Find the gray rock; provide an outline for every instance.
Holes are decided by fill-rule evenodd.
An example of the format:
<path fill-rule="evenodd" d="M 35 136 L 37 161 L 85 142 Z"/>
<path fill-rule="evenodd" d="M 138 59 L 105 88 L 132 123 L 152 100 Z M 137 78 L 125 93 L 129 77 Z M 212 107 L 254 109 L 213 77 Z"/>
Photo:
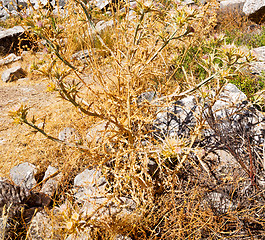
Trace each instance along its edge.
<path fill-rule="evenodd" d="M 86 138 L 89 143 L 98 143 L 103 142 L 105 138 L 109 136 L 111 132 L 117 131 L 117 127 L 110 123 L 106 121 L 103 121 L 97 124 L 96 124 L 89 129 L 87 133 Z"/>
<path fill-rule="evenodd" d="M 211 207 L 222 213 L 225 213 L 229 211 L 230 210 L 234 210 L 236 207 L 229 198 L 222 193 L 216 192 L 212 192 L 208 194 L 207 195 L 207 199 Z"/>
<path fill-rule="evenodd" d="M 121 217 L 130 215 L 136 208 L 136 203 L 131 199 L 125 197 L 121 197 L 117 199 L 110 199 L 106 197 L 91 197 L 85 201 L 80 211 L 81 216 L 85 218 L 90 216 L 92 220 L 97 219 L 101 219 L 107 217 Z"/>
<path fill-rule="evenodd" d="M 82 140 L 80 135 L 77 131 L 76 129 L 69 127 L 65 128 L 59 133 L 58 139 L 62 141 L 70 142 L 81 143 Z"/>
<path fill-rule="evenodd" d="M 265 68 L 265 62 L 251 62 L 250 64 L 250 68 L 251 74 L 257 75 L 261 75 L 264 74 Z"/>
<path fill-rule="evenodd" d="M 127 236 L 121 235 L 120 234 L 116 236 L 115 239 L 116 240 L 131 240 L 133 239 Z"/>
<path fill-rule="evenodd" d="M 265 61 L 265 46 L 261 46 L 263 47 L 254 48 L 253 51 L 254 55 L 256 56 L 257 60 L 262 62 Z"/>
<path fill-rule="evenodd" d="M 46 213 L 43 211 L 39 212 L 38 211 L 31 221 L 31 223 L 28 230 L 28 239 L 31 240 L 58 240 L 63 239 L 55 234 L 56 228 L 59 228 L 59 226 L 56 226 L 56 222 Z"/>
<path fill-rule="evenodd" d="M 243 7 L 243 11 L 247 16 L 248 14 L 249 18 L 257 23 L 263 22 L 265 21 L 264 17 L 265 11 L 265 1 L 263 0 L 246 0 L 246 1 Z"/>
<path fill-rule="evenodd" d="M 97 0 L 95 4 L 97 8 L 98 7 L 99 9 L 103 9 L 112 1 L 106 0 Z"/>
<path fill-rule="evenodd" d="M 157 97 L 157 93 L 154 91 L 147 91 L 149 92 L 145 92 L 140 95 L 137 99 L 137 103 L 139 104 L 145 101 L 151 102 L 151 101 L 156 99 Z"/>
<path fill-rule="evenodd" d="M 25 32 L 24 28 L 20 26 L 15 26 L 15 27 L 7 29 L 1 30 L 0 33 L 0 46 L 2 46 L 6 48 L 11 46 L 14 41 Z"/>
<path fill-rule="evenodd" d="M 9 82 L 17 80 L 21 78 L 24 78 L 26 76 L 26 72 L 20 67 L 22 66 L 15 66 L 17 67 L 13 67 L 7 70 L 2 73 L 2 81 L 7 82 Z"/>
<path fill-rule="evenodd" d="M 17 166 L 13 167 L 10 171 L 10 176 L 12 180 L 15 184 L 24 188 L 27 190 L 29 190 L 35 186 L 37 182 L 36 181 L 34 177 L 37 172 L 37 170 L 35 166 L 34 165 L 27 162 L 20 164 Z"/>
<path fill-rule="evenodd" d="M 158 111 L 156 121 L 155 119 L 154 126 L 155 130 L 154 134 L 164 137 L 171 137 L 189 134 L 189 130 L 190 130 L 195 126 L 196 122 L 194 116 L 194 114 L 197 108 L 196 100 L 194 96 L 189 96 L 182 99 L 167 107 L 160 108 Z"/>
<path fill-rule="evenodd" d="M 16 55 L 12 53 L 10 54 L 4 58 L 0 60 L 0 66 L 8 64 L 22 59 L 21 58 L 20 56 L 16 56 Z"/>
<path fill-rule="evenodd" d="M 232 171 L 232 169 L 235 169 L 240 167 L 238 163 L 234 157 L 228 152 L 224 150 L 216 150 L 214 155 L 213 153 L 208 154 L 206 158 L 212 161 L 217 162 L 219 163 L 217 164 L 216 165 L 216 172 L 220 173 L 225 175 Z"/>
<path fill-rule="evenodd" d="M 264 117 L 258 115 L 253 107 L 248 106 L 247 96 L 242 92 L 233 84 L 229 83 L 224 87 L 223 91 L 219 94 L 217 99 L 211 108 L 211 112 L 207 106 L 207 101 L 203 104 L 205 108 L 201 109 L 201 105 L 196 103 L 201 101 L 192 96 L 186 97 L 166 107 L 158 109 L 156 119 L 153 124 L 154 132 L 153 130 L 154 137 L 160 138 L 172 137 L 189 136 L 190 131 L 196 126 L 197 120 L 195 116 L 199 113 L 199 110 L 204 112 L 208 124 L 202 133 L 205 137 L 210 138 L 214 133 L 209 126 L 211 126 L 210 117 L 212 113 L 216 122 L 216 127 L 218 127 L 224 131 L 229 132 L 231 128 L 236 129 L 240 127 L 240 124 L 250 124 L 249 127 L 256 123 L 263 120 Z M 257 124 L 254 131 L 261 133 L 263 127 L 261 124 Z M 213 93 L 213 98 L 215 93 Z"/>
<path fill-rule="evenodd" d="M 235 13 L 236 12 L 240 14 L 241 16 L 243 13 L 243 7 L 246 1 L 247 0 L 228 0 L 224 1 L 221 1 L 220 4 L 220 11 L 223 12 L 231 12 Z"/>
<path fill-rule="evenodd" d="M 246 95 L 237 88 L 234 84 L 228 83 L 220 94 L 218 99 L 213 106 L 212 109 L 216 117 L 220 119 L 225 118 L 228 113 L 230 115 L 234 113 L 238 110 L 238 106 L 242 104 L 242 102 L 246 101 L 247 99 Z"/>
<path fill-rule="evenodd" d="M 92 51 L 85 49 L 87 50 L 83 50 L 76 52 L 78 53 L 73 54 L 71 58 L 75 60 L 83 61 L 87 61 L 86 60 L 89 56 L 91 52 Z"/>
<path fill-rule="evenodd" d="M 93 196 L 98 196 L 103 194 L 105 189 L 106 181 L 105 177 L 102 174 L 100 170 L 92 169 L 86 169 L 81 173 L 76 176 L 74 180 L 74 187 L 77 191 L 78 192 L 74 195 L 78 200 L 79 201 L 84 201 L 88 199 Z"/>
<path fill-rule="evenodd" d="M 49 179 L 44 183 L 40 192 L 44 193 L 52 197 L 54 194 L 58 189 L 59 184 L 62 178 L 62 174 L 58 174 Z M 59 171 L 58 170 L 58 169 L 54 167 L 50 166 L 48 166 L 47 171 L 46 169 L 45 175 L 43 179 L 44 182 L 45 180 L 45 179 L 49 178 L 49 177 Z"/>

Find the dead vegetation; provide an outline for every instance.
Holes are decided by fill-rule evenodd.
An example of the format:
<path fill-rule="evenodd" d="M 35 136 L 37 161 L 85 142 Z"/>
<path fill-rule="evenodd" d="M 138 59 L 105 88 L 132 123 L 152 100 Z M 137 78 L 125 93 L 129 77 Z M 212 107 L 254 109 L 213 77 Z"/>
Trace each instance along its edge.
<path fill-rule="evenodd" d="M 253 57 L 246 48 L 228 44 L 222 33 L 214 34 L 217 22 L 216 15 L 217 1 L 212 1 L 200 9 L 179 6 L 177 2 L 171 1 L 155 2 L 139 1 L 131 15 L 113 11 L 111 17 L 103 16 L 114 22 L 113 26 L 106 29 L 101 33 L 95 31 L 94 24 L 98 20 L 92 8 L 80 1 L 69 2 L 68 15 L 55 16 L 49 12 L 43 11 L 24 19 L 24 24 L 30 26 L 33 32 L 46 42 L 44 49 L 49 53 L 46 61 L 33 63 L 33 75 L 49 83 L 48 89 L 55 92 L 62 100 L 57 101 L 54 95 L 50 95 L 52 100 L 50 104 L 35 112 L 24 105 L 12 111 L 11 115 L 16 123 L 25 125 L 14 126 L 12 130 L 12 140 L 8 144 L 1 147 L 5 153 L 1 160 L 3 165 L 2 172 L 6 172 L 19 161 L 29 160 L 40 167 L 40 172 L 50 164 L 59 168 L 64 176 L 61 191 L 54 199 L 54 207 L 59 205 L 67 199 L 73 204 L 68 205 L 69 216 L 55 215 L 49 212 L 62 228 L 54 228 L 54 234 L 59 234 L 62 239 L 71 234 L 79 234 L 87 227 L 93 226 L 90 235 L 92 239 L 114 239 L 118 233 L 133 239 L 252 239 L 264 237 L 264 212 L 263 179 L 264 169 L 263 146 L 264 133 L 258 133 L 254 127 L 258 125 L 255 110 L 246 105 L 238 107 L 238 113 L 231 116 L 228 112 L 224 121 L 217 119 L 211 107 L 226 84 L 244 68 Z M 70 192 L 73 176 L 88 167 L 101 169 L 108 182 L 105 196 L 112 199 L 128 197 L 136 203 L 137 209 L 132 213 L 121 218 L 107 218 L 96 221 L 88 217 L 77 219 L 72 217 L 81 207 L 74 203 Z M 167 130 L 161 131 L 153 126 L 157 119 L 158 109 L 163 109 L 191 94 L 196 96 L 199 111 L 191 126 L 188 117 L 183 122 L 174 116 L 174 121 L 180 123 L 178 134 L 172 137 Z M 103 121 L 112 126 L 98 142 L 90 142 L 86 139 L 87 129 Z M 58 139 L 58 133 L 65 126 L 74 127 L 81 135 L 82 141 L 65 143 Z M 89 51 L 83 61 L 75 60 L 70 57 L 80 49 Z M 233 160 L 233 164 L 223 165 L 219 152 L 228 153 Z M 150 101 L 141 96 L 147 92 L 155 92 L 155 98 Z M 201 133 L 209 130 L 208 138 Z M 150 173 L 150 160 L 154 166 Z M 45 121 L 45 128 L 38 126 Z"/>

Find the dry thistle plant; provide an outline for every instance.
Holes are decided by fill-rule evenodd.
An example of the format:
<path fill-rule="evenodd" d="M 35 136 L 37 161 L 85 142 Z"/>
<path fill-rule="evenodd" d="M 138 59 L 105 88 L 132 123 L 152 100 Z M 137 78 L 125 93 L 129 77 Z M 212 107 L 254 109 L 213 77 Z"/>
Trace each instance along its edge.
<path fill-rule="evenodd" d="M 216 23 L 216 15 L 217 1 L 212 1 L 198 9 L 182 5 L 176 1 L 137 1 L 133 9 L 129 9 L 129 2 L 125 4 L 125 13 L 112 6 L 112 13 L 101 18 L 91 4 L 76 0 L 69 2 L 65 13 L 56 15 L 47 10 L 39 10 L 32 15 L 24 19 L 24 23 L 31 27 L 32 32 L 44 40 L 45 46 L 50 53 L 51 61 L 37 70 L 50 81 L 49 90 L 58 92 L 61 98 L 71 103 L 80 113 L 82 122 L 89 122 L 91 126 L 98 124 L 105 124 L 104 130 L 99 131 L 98 135 L 103 134 L 95 141 L 86 140 L 78 143 L 61 141 L 27 118 L 28 109 L 25 105 L 11 114 L 16 122 L 26 124 L 41 133 L 49 139 L 80 151 L 90 160 L 80 167 L 93 167 L 101 170 L 107 181 L 105 197 L 112 199 L 127 197 L 133 200 L 137 207 L 134 214 L 117 219 L 107 218 L 97 221 L 89 217 L 82 218 L 78 211 L 78 206 L 68 206 L 67 213 L 59 218 L 65 226 L 62 235 L 77 234 L 86 227 L 93 226 L 90 235 L 96 238 L 112 239 L 117 234 L 131 235 L 136 239 L 172 239 L 196 238 L 213 239 L 222 237 L 225 231 L 231 233 L 235 224 L 229 229 L 229 223 L 233 221 L 232 211 L 228 213 L 227 220 L 210 208 L 204 196 L 210 188 L 205 182 L 212 181 L 212 176 L 203 157 L 205 150 L 198 144 L 207 119 L 204 115 L 204 104 L 213 105 L 229 79 L 239 73 L 253 58 L 246 49 L 226 44 L 222 35 L 210 36 Z M 157 117 L 157 112 L 175 101 L 195 92 L 202 99 L 201 108 L 194 127 L 172 138 L 166 131 L 157 135 L 154 123 Z M 100 32 L 98 26 L 102 18 L 108 21 L 109 26 Z M 81 49 L 84 55 L 83 62 L 73 58 L 73 54 Z M 150 175 L 150 159 L 154 163 L 156 170 Z"/>

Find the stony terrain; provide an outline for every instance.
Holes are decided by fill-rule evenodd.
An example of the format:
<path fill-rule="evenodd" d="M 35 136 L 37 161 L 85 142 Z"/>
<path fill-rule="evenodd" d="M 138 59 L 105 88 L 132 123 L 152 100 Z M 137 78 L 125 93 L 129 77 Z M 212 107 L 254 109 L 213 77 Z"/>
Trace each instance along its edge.
<path fill-rule="evenodd" d="M 106 175 L 99 167 L 79 169 L 78 163 L 61 164 L 72 158 L 78 158 L 82 161 L 89 161 L 82 151 L 86 151 L 92 142 L 101 145 L 108 132 L 117 131 L 111 123 L 101 122 L 95 126 L 82 126 L 86 130 L 80 133 L 75 129 L 79 126 L 78 119 L 84 118 L 80 111 L 73 110 L 69 104 L 59 99 L 57 93 L 47 91 L 48 81 L 31 72 L 31 63 L 42 58 L 44 53 L 23 52 L 20 56 L 6 54 L 7 58 L 1 59 L 0 107 L 0 210 L 0 239 L 23 239 L 26 230 L 28 239 L 89 239 L 94 230 L 107 219 L 106 225 L 115 220 L 140 216 L 137 201 L 128 195 L 112 197 L 108 191 L 114 176 Z M 263 206 L 265 201 L 263 193 L 255 194 L 265 186 L 264 131 L 264 113 L 259 111 L 248 101 L 247 96 L 233 84 L 229 83 L 220 91 L 213 104 L 208 102 L 202 107 L 200 98 L 190 92 L 186 93 L 181 100 L 166 103 L 161 107 L 157 107 L 157 116 L 152 126 L 154 138 L 172 137 L 179 136 L 188 137 L 197 125 L 199 113 L 203 112 L 206 127 L 200 136 L 203 141 L 193 140 L 199 147 L 193 152 L 187 148 L 175 150 L 185 160 L 185 155 L 191 155 L 191 165 L 201 166 L 194 169 L 188 169 L 194 176 L 200 174 L 204 180 L 202 184 L 211 190 L 206 192 L 200 206 L 204 204 L 220 215 L 232 214 L 237 211 L 239 220 L 242 225 L 238 231 L 238 237 L 231 239 L 243 239 L 249 232 L 257 232 L 253 239 L 264 239 L 264 212 L 255 212 L 256 206 Z M 53 122 L 45 130 L 54 132 L 57 143 L 51 143 L 42 135 L 26 126 L 14 125 L 7 112 L 18 110 L 22 102 L 30 107 L 29 117 L 35 120 L 39 129 L 44 129 L 46 122 Z M 224 11 L 236 9 L 245 13 L 255 22 L 263 15 L 264 5 L 260 1 L 222 1 L 220 10 Z M 265 69 L 265 46 L 252 50 L 257 59 L 246 71 L 254 76 L 261 75 Z M 161 179 L 161 165 L 149 158 L 146 164 L 149 176 L 157 189 L 157 195 L 161 194 L 163 186 L 159 186 Z M 148 91 L 139 96 L 137 100 L 139 105 L 149 102 L 155 108 L 157 103 L 173 96 L 156 96 L 154 92 Z M 0 31 L 0 40 L 13 39 L 24 32 L 19 29 Z M 119 234 L 115 232 L 112 237 L 116 240 L 138 239 L 130 234 Z M 243 208 L 249 208 L 254 217 L 250 219 L 241 216 Z M 65 150 L 65 146 L 76 147 L 82 150 L 77 154 L 73 149 Z M 237 191 L 243 195 L 239 197 L 233 195 L 235 181 Z M 176 163 L 169 162 L 166 167 L 171 170 Z M 116 147 L 104 144 L 107 152 Z M 73 177 L 68 183 L 64 182 L 66 175 Z M 141 178 L 139 178 L 140 186 L 146 187 Z M 77 54 L 82 59 L 87 52 Z M 255 167 L 251 158 L 257 158 Z M 104 5 L 101 1 L 97 1 L 98 6 Z M 194 1 L 183 1 L 192 5 Z M 250 159 L 247 167 L 244 161 Z M 110 169 L 112 163 L 105 163 Z M 37 119 L 32 118 L 37 111 Z M 7 213 L 6 207 L 12 203 Z M 183 162 L 176 167 L 182 168 Z M 9 11 L 15 11 L 9 5 Z M 67 194 L 61 194 L 67 188 Z M 177 177 L 181 179 L 183 172 Z M 61 205 L 54 204 L 58 200 Z M 74 177 L 70 174 L 73 169 Z M 237 179 L 231 183 L 230 179 Z M 69 199 L 64 195 L 70 195 Z M 210 109 L 207 105 L 212 104 Z"/>

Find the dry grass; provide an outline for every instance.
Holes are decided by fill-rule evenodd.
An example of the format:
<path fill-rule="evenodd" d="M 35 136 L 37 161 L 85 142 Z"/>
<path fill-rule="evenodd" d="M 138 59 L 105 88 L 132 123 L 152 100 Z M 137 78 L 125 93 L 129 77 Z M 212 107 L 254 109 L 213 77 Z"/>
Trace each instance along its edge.
<path fill-rule="evenodd" d="M 24 23 L 29 25 L 34 33 L 46 40 L 50 61 L 36 64 L 36 69 L 32 76 L 33 82 L 38 81 L 36 76 L 50 83 L 49 89 L 61 95 L 64 100 L 56 100 L 54 93 L 44 95 L 52 99 L 48 106 L 30 110 L 26 118 L 24 114 L 28 109 L 21 108 L 11 114 L 17 123 L 27 124 L 13 127 L 12 131 L 13 135 L 3 149 L 5 153 L 2 163 L 3 172 L 7 172 L 14 164 L 27 160 L 39 166 L 40 173 L 50 164 L 59 168 L 64 176 L 64 186 L 59 194 L 61 198 L 71 200 L 72 196 L 67 194 L 66 188 L 71 187 L 73 176 L 86 167 L 95 167 L 101 170 L 108 182 L 105 195 L 114 201 L 122 197 L 128 197 L 136 203 L 137 209 L 129 215 L 92 220 L 90 216 L 72 217 L 81 207 L 73 202 L 67 206 L 69 215 L 60 214 L 53 216 L 63 228 L 53 230 L 63 238 L 71 234 L 77 234 L 87 227 L 93 226 L 90 235 L 92 239 L 114 239 L 117 233 L 133 237 L 133 239 L 215 239 L 252 237 L 256 234 L 262 236 L 264 224 L 263 196 L 253 184 L 246 195 L 242 195 L 242 189 L 251 182 L 249 172 L 241 169 L 240 174 L 231 179 L 219 175 L 215 170 L 219 163 L 213 159 L 207 160 L 206 155 L 211 151 L 201 138 L 201 131 L 205 128 L 204 100 L 214 103 L 221 90 L 233 75 L 240 73 L 240 66 L 246 66 L 252 57 L 245 48 L 238 48 L 233 45 L 226 45 L 222 36 L 212 36 L 216 22 L 216 1 L 212 1 L 197 12 L 189 8 L 183 8 L 173 1 L 157 2 L 139 2 L 133 18 L 125 14 L 116 13 L 108 18 L 116 23 L 103 34 L 94 31 L 92 22 L 98 21 L 95 13 L 78 1 L 72 1 L 69 6 L 67 17 L 41 12 L 25 19 Z M 164 135 L 157 137 L 152 126 L 156 118 L 158 108 L 162 108 L 185 96 L 184 91 L 195 92 L 202 99 L 201 110 L 197 116 L 198 123 L 185 134 L 174 138 Z M 102 120 L 113 126 L 99 143 L 88 143 L 85 137 L 88 128 Z M 214 191 L 219 191 L 235 202 L 236 208 L 222 212 L 209 203 L 208 194 Z M 66 143 L 57 139 L 59 131 L 66 126 L 74 127 L 82 136 L 81 144 Z M 71 55 L 79 49 L 89 49 L 89 54 L 84 63 L 72 60 Z M 148 91 L 155 91 L 159 99 L 155 102 L 139 101 L 139 96 Z M 148 165 L 150 159 L 157 164 L 157 173 L 150 176 Z M 46 118 L 45 133 L 37 124 Z M 37 121 L 32 121 L 32 113 Z M 243 161 L 250 160 L 242 157 Z"/>

